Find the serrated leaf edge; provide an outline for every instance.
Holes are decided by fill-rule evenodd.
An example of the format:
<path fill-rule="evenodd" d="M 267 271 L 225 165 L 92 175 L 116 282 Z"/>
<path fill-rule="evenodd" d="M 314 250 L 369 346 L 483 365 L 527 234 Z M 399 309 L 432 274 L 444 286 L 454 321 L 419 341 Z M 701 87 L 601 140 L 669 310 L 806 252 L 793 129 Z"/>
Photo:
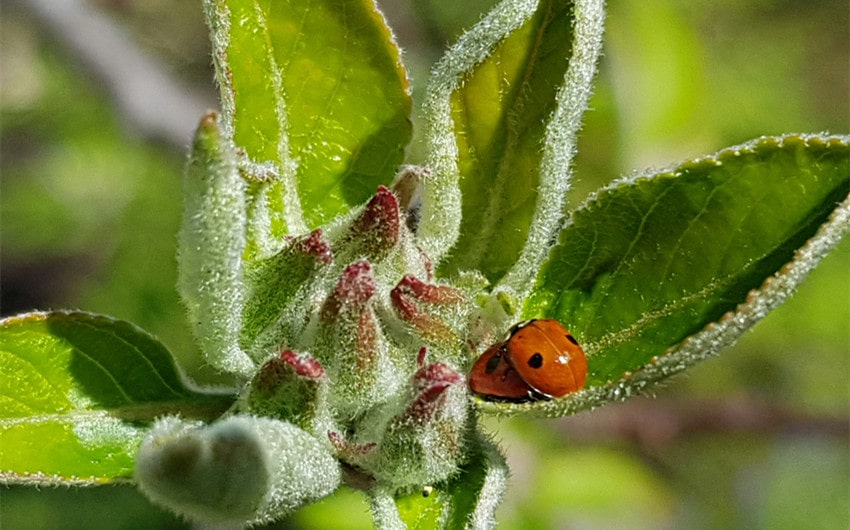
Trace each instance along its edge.
<path fill-rule="evenodd" d="M 790 133 L 782 135 L 762 136 L 738 145 L 728 147 L 720 150 L 715 153 L 679 162 L 664 169 L 649 169 L 616 179 L 609 184 L 601 188 L 589 196 L 575 211 L 584 209 L 596 202 L 605 194 L 625 185 L 633 185 L 643 180 L 661 177 L 678 177 L 683 171 L 698 169 L 702 167 L 714 167 L 723 165 L 724 160 L 747 154 L 754 154 L 767 148 L 780 149 L 794 143 L 800 143 L 807 147 L 819 144 L 826 147 L 837 146 L 850 147 L 850 135 L 807 134 L 803 133 Z"/>

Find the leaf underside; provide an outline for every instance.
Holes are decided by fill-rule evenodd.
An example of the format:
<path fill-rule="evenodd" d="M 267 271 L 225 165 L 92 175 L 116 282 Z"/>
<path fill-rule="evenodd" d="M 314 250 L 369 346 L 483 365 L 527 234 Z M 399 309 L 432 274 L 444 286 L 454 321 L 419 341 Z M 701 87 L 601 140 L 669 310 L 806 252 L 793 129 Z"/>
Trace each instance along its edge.
<path fill-rule="evenodd" d="M 7 383 L 0 390 L 0 477 L 3 482 L 66 484 L 95 484 L 131 478 L 136 449 L 149 423 L 157 416 L 168 413 L 178 413 L 185 417 L 216 418 L 232 403 L 232 396 L 199 393 L 188 388 L 182 380 L 171 355 L 157 340 L 130 323 L 87 313 L 53 312 L 28 314 L 7 319 L 0 323 L 0 360 Z"/>

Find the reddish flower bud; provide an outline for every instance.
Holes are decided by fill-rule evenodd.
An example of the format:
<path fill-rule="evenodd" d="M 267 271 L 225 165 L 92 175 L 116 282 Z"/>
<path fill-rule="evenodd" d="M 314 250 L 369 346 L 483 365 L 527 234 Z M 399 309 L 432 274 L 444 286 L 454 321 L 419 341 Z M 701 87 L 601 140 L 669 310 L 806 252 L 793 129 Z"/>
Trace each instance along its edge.
<path fill-rule="evenodd" d="M 379 186 L 375 195 L 367 204 L 360 216 L 351 227 L 350 239 L 361 251 L 371 258 L 380 257 L 398 244 L 400 239 L 401 215 L 397 198 L 390 190 L 383 186 Z"/>
<path fill-rule="evenodd" d="M 327 384 L 327 380 L 324 368 L 317 360 L 305 353 L 297 353 L 288 349 L 282 351 L 279 356 L 269 359 L 260 369 L 255 376 L 250 387 L 250 392 L 243 403 L 249 412 L 259 415 L 273 417 L 289 421 L 309 431 L 313 430 L 313 421 L 316 417 L 322 404 Z"/>
<path fill-rule="evenodd" d="M 320 263 L 327 265 L 333 263 L 333 254 L 329 243 L 325 240 L 323 232 L 319 227 L 304 237 L 296 239 L 293 243 L 292 248 L 300 253 L 312 256 Z"/>
<path fill-rule="evenodd" d="M 329 323 L 337 319 L 345 314 L 349 316 L 359 314 L 376 292 L 376 283 L 372 273 L 372 266 L 367 261 L 358 261 L 348 266 L 343 272 L 336 286 L 322 308 L 321 313 L 322 322 Z"/>
<path fill-rule="evenodd" d="M 302 377 L 314 379 L 318 379 L 325 376 L 325 371 L 323 367 L 317 360 L 305 355 L 300 355 L 291 350 L 284 350 L 279 354 L 279 359 L 285 363 L 291 365 L 294 369 L 296 374 Z"/>
<path fill-rule="evenodd" d="M 400 486 L 417 487 L 425 483 L 446 478 L 457 470 L 458 456 L 462 454 L 468 427 L 468 396 L 463 376 L 445 362 L 426 363 L 426 351 L 422 347 L 417 358 L 420 367 L 412 378 L 412 399 L 402 411 L 390 420 L 376 452 L 365 459 L 363 468 L 380 480 L 388 480 Z"/>
<path fill-rule="evenodd" d="M 465 300 L 460 291 L 452 287 L 425 283 L 410 275 L 406 275 L 390 293 L 392 303 L 401 319 L 414 327 L 427 339 L 444 342 L 451 341 L 457 339 L 457 333 L 448 323 L 447 315 L 440 315 L 441 309 L 450 311 L 459 306 Z"/>
<path fill-rule="evenodd" d="M 400 295 L 415 298 L 422 302 L 437 305 L 455 305 L 463 302 L 464 298 L 460 291 L 452 287 L 425 283 L 411 275 L 405 275 L 394 290 Z"/>
<path fill-rule="evenodd" d="M 382 335 L 381 324 L 374 306 L 378 301 L 376 280 L 372 273 L 372 267 L 367 261 L 359 261 L 350 265 L 344 270 L 320 311 L 317 347 L 334 383 L 335 392 L 333 404 L 343 418 L 348 411 L 353 413 L 386 399 L 386 394 L 404 383 L 402 378 L 393 376 L 398 369 L 389 356 L 389 345 Z"/>
<path fill-rule="evenodd" d="M 413 387 L 415 395 L 414 400 L 404 414 L 416 423 L 423 424 L 429 421 L 434 417 L 437 410 L 442 407 L 444 399 L 444 392 L 452 385 L 462 385 L 464 381 L 463 376 L 449 365 L 441 362 L 427 364 L 419 363 L 422 365 L 413 376 Z M 421 349 L 419 359 L 423 359 L 422 351 Z"/>
<path fill-rule="evenodd" d="M 253 263 L 245 271 L 246 282 L 251 286 L 243 314 L 244 326 L 242 330 L 241 345 L 255 360 L 262 360 L 270 350 L 284 341 L 286 334 L 279 328 L 279 319 L 298 292 L 316 271 L 320 267 L 333 264 L 333 253 L 321 229 L 316 229 L 307 235 L 296 238 L 287 238 L 286 246 L 276 254 L 266 259 Z"/>
<path fill-rule="evenodd" d="M 376 443 L 352 443 L 346 440 L 343 434 L 333 431 L 328 431 L 328 437 L 332 445 L 339 455 L 342 460 L 350 463 L 367 455 L 374 451 L 377 445 Z"/>

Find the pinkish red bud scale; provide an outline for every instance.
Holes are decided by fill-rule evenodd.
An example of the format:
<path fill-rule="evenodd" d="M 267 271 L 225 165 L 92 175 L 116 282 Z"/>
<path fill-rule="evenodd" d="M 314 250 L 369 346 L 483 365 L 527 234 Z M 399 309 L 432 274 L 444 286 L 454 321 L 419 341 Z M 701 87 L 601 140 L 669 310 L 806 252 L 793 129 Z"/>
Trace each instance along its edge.
<path fill-rule="evenodd" d="M 265 362 L 255 376 L 250 387 L 250 391 L 243 402 L 246 411 L 259 415 L 273 417 L 289 421 L 308 430 L 313 430 L 313 423 L 323 406 L 324 396 L 328 382 L 324 368 L 317 360 L 305 353 L 300 353 L 287 349 Z"/>
<path fill-rule="evenodd" d="M 383 186 L 379 186 L 376 193 L 366 206 L 364 210 L 352 226 L 350 238 L 368 256 L 372 258 L 379 257 L 397 245 L 401 237 L 401 215 L 397 198 L 390 190 Z"/>
<path fill-rule="evenodd" d="M 464 380 L 460 373 L 445 363 L 439 362 L 422 366 L 413 376 L 413 386 L 416 397 L 407 410 L 405 415 L 421 424 L 430 420 L 442 405 L 444 392 L 452 385 L 462 385 Z"/>
<path fill-rule="evenodd" d="M 323 232 L 319 227 L 304 237 L 295 240 L 293 244 L 293 248 L 302 253 L 307 255 L 314 256 L 317 262 L 327 265 L 333 263 L 333 254 L 329 243 L 325 240 Z"/>
<path fill-rule="evenodd" d="M 372 275 L 371 265 L 365 261 L 358 261 L 348 266 L 344 271 L 333 291 L 326 301 L 321 312 L 322 322 L 329 323 L 340 317 L 341 313 L 355 314 L 362 309 L 375 293 L 377 285 Z"/>
<path fill-rule="evenodd" d="M 354 443 L 348 442 L 342 434 L 334 431 L 328 431 L 328 437 L 331 443 L 342 459 L 350 463 L 373 452 L 377 445 L 376 443 Z"/>
<path fill-rule="evenodd" d="M 398 295 L 416 299 L 422 302 L 437 305 L 455 305 L 463 302 L 464 298 L 460 291 L 450 286 L 443 286 L 426 283 L 411 275 L 405 275 L 393 291 L 398 291 Z"/>
<path fill-rule="evenodd" d="M 453 287 L 428 284 L 410 275 L 406 275 L 390 293 L 392 303 L 401 319 L 414 327 L 427 339 L 443 342 L 453 341 L 457 338 L 454 330 L 446 323 L 445 319 L 433 313 L 442 307 L 448 309 L 459 306 L 464 300 L 463 295 Z"/>
<path fill-rule="evenodd" d="M 291 350 L 283 350 L 279 356 L 280 360 L 294 368 L 296 374 L 300 376 L 312 379 L 318 379 L 325 376 L 325 370 L 319 362 L 311 357 L 298 354 Z"/>

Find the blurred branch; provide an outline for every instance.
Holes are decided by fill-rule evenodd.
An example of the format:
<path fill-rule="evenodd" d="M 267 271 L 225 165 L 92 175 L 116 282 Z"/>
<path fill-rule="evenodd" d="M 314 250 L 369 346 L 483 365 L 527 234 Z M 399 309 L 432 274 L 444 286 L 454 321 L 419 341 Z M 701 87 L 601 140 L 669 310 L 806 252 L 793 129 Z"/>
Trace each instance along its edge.
<path fill-rule="evenodd" d="M 742 433 L 774 435 L 779 434 L 815 434 L 847 438 L 850 434 L 850 419 L 846 416 L 816 416 L 781 406 L 744 398 L 734 398 L 724 401 L 690 401 L 654 399 L 636 399 L 617 406 L 607 407 L 560 420 L 557 429 L 572 440 L 591 443 L 606 440 L 629 440 L 646 449 L 656 449 L 684 438 L 700 435 Z"/>
<path fill-rule="evenodd" d="M 206 110 L 217 107 L 217 103 L 198 90 L 187 87 L 135 44 L 114 21 L 82 0 L 18 0 L 18 3 L 36 15 L 62 45 L 71 52 L 76 59 L 107 87 L 122 118 L 143 136 L 161 139 L 182 149 L 188 145 L 198 122 Z"/>

